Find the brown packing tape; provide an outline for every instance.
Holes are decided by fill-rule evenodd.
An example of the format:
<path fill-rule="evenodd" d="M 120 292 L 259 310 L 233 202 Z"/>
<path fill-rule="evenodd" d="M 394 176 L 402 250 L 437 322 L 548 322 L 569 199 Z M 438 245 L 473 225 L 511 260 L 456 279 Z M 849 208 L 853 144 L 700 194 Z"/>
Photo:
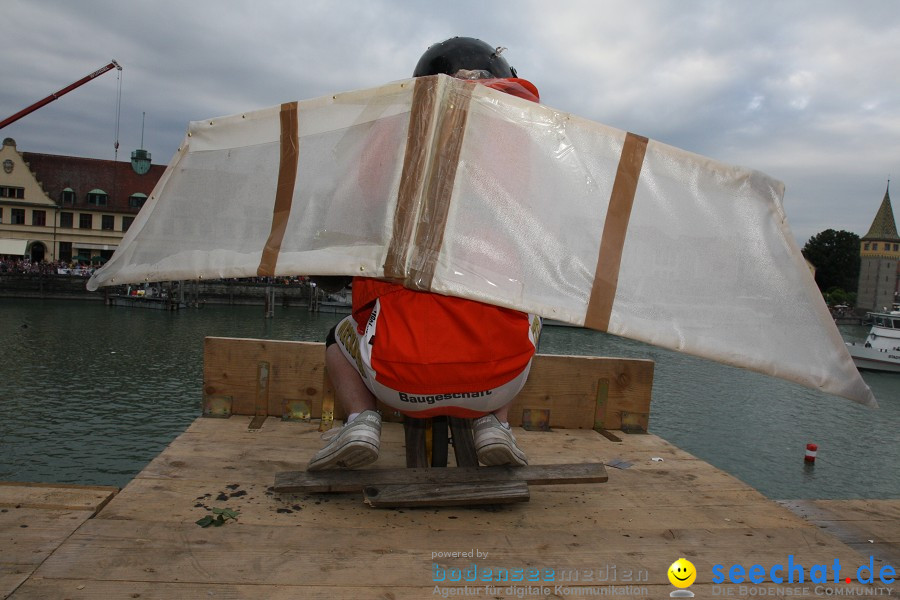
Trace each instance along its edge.
<path fill-rule="evenodd" d="M 616 293 L 623 249 L 629 221 L 637 186 L 648 142 L 648 138 L 627 132 L 612 190 L 602 236 L 594 280 L 584 322 L 584 327 L 607 332 Z"/>
<path fill-rule="evenodd" d="M 384 273 L 386 277 L 401 279 L 405 278 L 406 261 L 408 256 L 411 234 L 415 226 L 418 210 L 418 200 L 421 196 L 429 152 L 428 140 L 437 96 L 436 92 L 438 76 L 418 77 L 415 82 L 409 122 L 407 140 L 392 233 L 384 266 Z"/>
<path fill-rule="evenodd" d="M 263 251 L 257 272 L 257 276 L 274 276 L 278 257 L 290 214 L 298 166 L 299 153 L 298 102 L 282 103 L 280 115 L 281 128 L 279 169 L 271 230 Z"/>
<path fill-rule="evenodd" d="M 434 152 L 426 178 L 422 199 L 422 207 L 408 271 L 404 284 L 408 289 L 430 290 L 443 239 L 455 179 L 466 126 L 473 88 L 472 84 L 451 78 L 446 81 L 446 94 L 438 104 L 438 122 L 433 144 Z"/>

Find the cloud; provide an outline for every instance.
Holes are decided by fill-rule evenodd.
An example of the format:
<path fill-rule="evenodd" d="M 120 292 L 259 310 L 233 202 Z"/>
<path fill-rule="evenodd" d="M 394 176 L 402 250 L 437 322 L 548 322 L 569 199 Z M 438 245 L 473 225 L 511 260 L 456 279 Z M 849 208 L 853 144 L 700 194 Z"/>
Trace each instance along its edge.
<path fill-rule="evenodd" d="M 1 111 L 11 114 L 116 58 L 124 66 L 119 139 L 123 156 L 141 144 L 141 115 L 146 112 L 144 143 L 156 162 L 167 162 L 181 141 L 189 121 L 235 113 L 406 78 L 428 45 L 454 35 L 470 35 L 507 48 L 506 58 L 539 87 L 544 104 L 724 161 L 761 170 L 787 183 L 785 206 L 799 242 L 827 227 L 865 233 L 881 199 L 886 178 L 897 169 L 900 120 L 900 90 L 892 83 L 900 48 L 900 15 L 893 0 L 868 0 L 851 4 L 836 0 L 820 0 L 814 4 L 765 1 L 750 3 L 708 0 L 567 1 L 415 3 L 387 0 L 213 2 L 209 0 L 126 3 L 109 0 L 12 0 L 5 5 L 5 45 L 13 54 L 0 64 L 4 90 Z M 113 158 L 117 76 L 110 72 L 2 131 L 26 151 Z"/>

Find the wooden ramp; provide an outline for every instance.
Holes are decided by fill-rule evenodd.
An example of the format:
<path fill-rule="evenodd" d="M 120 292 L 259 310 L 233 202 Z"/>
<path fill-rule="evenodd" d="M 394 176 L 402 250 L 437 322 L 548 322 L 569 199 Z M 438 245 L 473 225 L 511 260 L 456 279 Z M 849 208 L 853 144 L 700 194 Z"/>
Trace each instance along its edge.
<path fill-rule="evenodd" d="M 807 582 L 812 565 L 832 565 L 836 559 L 850 572 L 869 558 L 727 474 L 655 436 L 590 428 L 608 412 L 629 413 L 614 399 L 636 379 L 613 374 L 635 367 L 621 364 L 603 366 L 610 375 L 599 378 L 578 361 L 572 380 L 591 383 L 593 398 L 574 391 L 565 368 L 555 363 L 558 387 L 590 408 L 587 428 L 564 428 L 552 423 L 563 414 L 576 414 L 548 382 L 535 381 L 519 410 L 550 408 L 548 432 L 544 419 L 514 430 L 532 465 L 605 463 L 608 482 L 532 486 L 529 500 L 500 506 L 378 509 L 365 505 L 361 493 L 323 494 L 278 494 L 272 489 L 277 473 L 300 471 L 321 443 L 318 421 L 288 421 L 264 414 L 233 415 L 228 418 L 199 418 L 93 518 L 85 521 L 11 594 L 14 600 L 57 598 L 84 600 L 101 598 L 290 600 L 315 598 L 404 600 L 465 595 L 489 598 L 558 598 L 606 595 L 634 598 L 667 598 L 673 590 L 666 573 L 675 560 L 684 556 L 695 565 L 699 576 L 691 589 L 698 598 L 717 596 L 741 597 L 739 584 L 718 586 L 712 580 L 713 565 L 776 565 L 791 560 L 806 567 Z M 281 362 L 264 353 L 245 364 L 249 379 L 234 377 L 255 414 L 257 406 L 280 406 Z M 402 468 L 405 464 L 404 435 L 400 423 L 385 422 L 380 459 L 365 470 Z M 321 376 L 304 371 L 302 386 L 284 389 L 321 403 L 323 399 Z M 217 508 L 240 513 L 220 527 L 202 527 L 196 523 Z M 229 396 L 227 371 L 205 381 L 206 395 Z M 620 396 L 633 407 L 650 403 L 647 396 Z M 853 584 L 831 583 L 828 587 L 841 593 L 862 588 Z M 512 581 L 484 581 L 488 569 L 492 577 L 508 574 Z M 245 363 L 249 354 L 233 347 L 228 352 Z M 793 592 L 791 597 L 818 597 L 811 583 L 807 594 Z M 767 583 L 773 596 L 783 588 Z M 527 581 L 537 573 L 544 581 Z"/>

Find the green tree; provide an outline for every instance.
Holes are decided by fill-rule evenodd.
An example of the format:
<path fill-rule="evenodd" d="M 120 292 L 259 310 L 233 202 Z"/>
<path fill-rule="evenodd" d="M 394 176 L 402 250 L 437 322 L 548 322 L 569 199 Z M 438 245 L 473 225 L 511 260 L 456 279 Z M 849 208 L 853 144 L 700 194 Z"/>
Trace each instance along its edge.
<path fill-rule="evenodd" d="M 829 306 L 843 305 L 856 306 L 857 292 L 849 292 L 837 287 L 832 287 L 822 295 Z"/>
<path fill-rule="evenodd" d="M 856 293 L 860 268 L 860 237 L 852 232 L 829 229 L 811 237 L 807 242 L 802 251 L 805 258 L 815 266 L 816 270 L 815 278 L 819 288 L 823 292 L 837 288 L 849 293 Z"/>

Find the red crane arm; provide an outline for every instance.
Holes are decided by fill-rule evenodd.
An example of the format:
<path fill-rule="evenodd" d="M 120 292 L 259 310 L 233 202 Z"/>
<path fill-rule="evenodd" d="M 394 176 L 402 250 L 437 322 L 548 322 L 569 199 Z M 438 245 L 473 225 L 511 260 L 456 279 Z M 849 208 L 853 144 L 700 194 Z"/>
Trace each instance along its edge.
<path fill-rule="evenodd" d="M 122 68 L 114 59 L 110 63 L 93 72 L 79 80 L 33 104 L 0 122 L 0 129 L 14 122 L 57 99 L 63 95 L 75 89 L 112 69 L 122 70 Z"/>

